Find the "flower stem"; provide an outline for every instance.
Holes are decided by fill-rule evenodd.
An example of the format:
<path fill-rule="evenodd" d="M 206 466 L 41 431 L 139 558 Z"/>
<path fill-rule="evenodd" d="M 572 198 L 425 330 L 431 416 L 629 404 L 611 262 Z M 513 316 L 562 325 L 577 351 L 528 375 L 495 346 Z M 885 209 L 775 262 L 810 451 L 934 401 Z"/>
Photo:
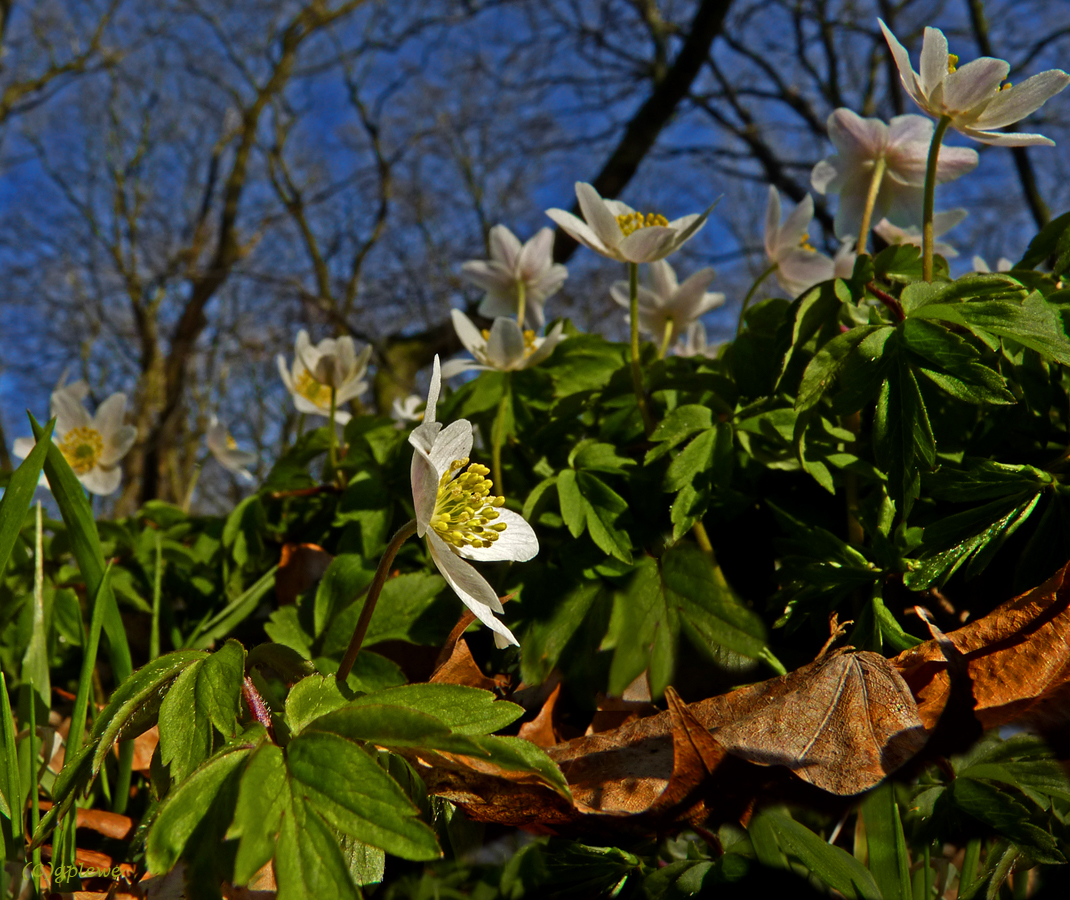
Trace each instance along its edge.
<path fill-rule="evenodd" d="M 922 255 L 923 277 L 926 282 L 933 282 L 933 245 L 934 241 L 933 226 L 935 189 L 939 151 L 945 133 L 951 121 L 950 117 L 944 115 L 936 125 L 928 155 L 923 204 L 923 251 Z"/>
<path fill-rule="evenodd" d="M 769 275 L 776 271 L 778 267 L 778 263 L 773 263 L 758 276 L 751 286 L 743 301 L 739 315 L 736 332 L 737 339 L 741 333 L 747 308 L 757 289 Z"/>
<path fill-rule="evenodd" d="M 336 674 L 336 680 L 340 683 L 344 683 L 352 669 L 367 631 L 380 593 L 388 576 L 391 564 L 404 541 L 417 532 L 417 522 L 414 518 L 401 527 L 392 538 L 381 559 L 367 592 L 361 612 L 349 645 Z"/>
<path fill-rule="evenodd" d="M 648 435 L 653 432 L 655 425 L 650 412 L 643 386 L 642 372 L 640 364 L 639 341 L 638 288 L 638 264 L 630 261 L 629 265 L 631 366 L 633 385 L 639 408 L 644 424 L 645 430 Z"/>
<path fill-rule="evenodd" d="M 510 373 L 506 372 L 502 374 L 502 392 L 493 426 L 491 438 L 491 459 L 492 479 L 499 495 L 504 493 L 504 483 L 501 466 L 501 449 L 504 439 L 506 410 L 510 396 Z"/>
<path fill-rule="evenodd" d="M 196 463 L 188 485 L 182 505 L 182 511 L 187 514 L 190 509 L 193 495 L 201 473 L 203 462 Z"/>
<path fill-rule="evenodd" d="M 663 337 L 659 350 L 659 359 L 664 359 L 669 346 L 674 327 L 673 321 L 670 317 L 665 323 Z"/>
<path fill-rule="evenodd" d="M 518 309 L 517 314 L 517 320 L 519 326 L 522 332 L 525 326 L 526 286 L 524 281 L 518 281 L 517 284 Z"/>
<path fill-rule="evenodd" d="M 858 254 L 866 253 L 873 210 L 886 169 L 886 160 L 882 155 L 875 162 L 863 213 L 856 249 Z"/>
<path fill-rule="evenodd" d="M 330 388 L 330 403 L 328 449 L 329 463 L 331 474 L 331 478 L 333 479 L 337 470 L 337 458 L 336 445 L 337 437 L 335 421 L 336 419 L 336 399 L 337 395 L 336 388 L 332 385 Z"/>

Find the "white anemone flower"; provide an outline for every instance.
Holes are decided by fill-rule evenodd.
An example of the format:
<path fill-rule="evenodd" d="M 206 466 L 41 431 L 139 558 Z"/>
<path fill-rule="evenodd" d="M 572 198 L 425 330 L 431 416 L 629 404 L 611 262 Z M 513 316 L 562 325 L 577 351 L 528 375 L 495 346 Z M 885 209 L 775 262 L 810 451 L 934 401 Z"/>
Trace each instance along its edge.
<path fill-rule="evenodd" d="M 423 397 L 413 394 L 404 398 L 394 397 L 391 408 L 391 417 L 398 428 L 402 428 L 407 423 L 417 423 L 422 421 L 424 414 L 422 408 L 425 402 Z"/>
<path fill-rule="evenodd" d="M 553 229 L 543 228 L 524 244 L 505 226 L 500 224 L 491 228 L 489 235 L 490 260 L 471 260 L 462 265 L 462 276 L 486 292 L 478 309 L 479 313 L 488 318 L 518 315 L 520 300 L 519 292 L 522 285 L 524 294 L 524 324 L 531 329 L 541 328 L 544 323 L 543 303 L 559 290 L 567 277 L 568 271 L 564 265 L 552 262 Z"/>
<path fill-rule="evenodd" d="M 89 393 L 88 385 L 82 380 L 55 390 L 51 396 L 51 415 L 56 418 L 53 440 L 83 486 L 92 494 L 110 495 L 119 488 L 121 481 L 120 461 L 130 450 L 137 437 L 137 427 L 123 424 L 127 397 L 122 393 L 113 394 L 100 404 L 92 417 L 81 402 Z M 19 438 L 14 442 L 13 449 L 16 455 L 25 458 L 36 444 L 32 438 Z"/>
<path fill-rule="evenodd" d="M 702 322 L 695 320 L 688 325 L 683 341 L 678 344 L 675 349 L 675 354 L 684 357 L 703 357 L 712 359 L 717 357 L 720 348 L 724 342 L 708 343 L 706 328 Z"/>
<path fill-rule="evenodd" d="M 206 443 L 211 454 L 224 468 L 247 482 L 252 482 L 254 477 L 247 467 L 255 464 L 258 456 L 252 452 L 240 450 L 224 424 L 220 423 L 216 416 L 212 414 L 206 434 Z"/>
<path fill-rule="evenodd" d="M 1018 85 L 1002 84 L 1009 74 L 1010 66 L 1007 61 L 988 57 L 978 58 L 958 68 L 958 56 L 949 54 L 947 39 L 940 29 L 927 27 L 924 32 L 919 73 L 913 69 L 907 49 L 897 40 L 882 20 L 877 19 L 897 65 L 904 88 L 922 110 L 937 119 L 948 116 L 951 127 L 982 143 L 1004 146 L 1053 145 L 1054 141 L 1036 133 L 1009 133 L 997 130 L 1024 119 L 1070 83 L 1070 75 L 1061 70 L 1053 69 L 1035 75 Z"/>
<path fill-rule="evenodd" d="M 558 343 L 566 337 L 563 333 L 563 323 L 559 323 L 544 337 L 537 337 L 531 329 L 522 331 L 514 318 L 497 317 L 489 330 L 480 331 L 462 311 L 453 308 L 451 315 L 457 335 L 468 351 L 474 356 L 475 360 L 450 360 L 442 368 L 443 377 L 449 378 L 466 370 L 485 370 L 514 371 L 537 365 L 549 357 Z"/>
<path fill-rule="evenodd" d="M 276 357 L 281 378 L 294 399 L 298 412 L 329 417 L 331 405 L 331 388 L 335 388 L 336 422 L 345 425 L 352 415 L 340 407 L 367 390 L 368 384 L 364 380 L 372 348 L 367 345 L 358 356 L 352 338 L 347 336 L 336 339 L 327 338 L 313 346 L 306 331 L 300 330 L 295 343 L 295 358 L 291 372 L 283 355 Z"/>
<path fill-rule="evenodd" d="M 714 270 L 710 268 L 699 269 L 680 284 L 672 267 L 665 259 L 650 263 L 650 287 L 638 285 L 638 313 L 640 330 L 653 336 L 667 347 L 684 335 L 690 325 L 711 310 L 724 304 L 725 294 L 705 292 L 714 277 Z M 630 309 L 630 290 L 628 282 L 620 281 L 611 285 L 610 292 L 613 300 L 626 309 Z"/>
<path fill-rule="evenodd" d="M 794 297 L 816 284 L 834 277 L 835 269 L 832 259 L 816 250 L 810 243 L 808 233 L 813 214 L 813 199 L 808 193 L 781 225 L 781 205 L 779 195 L 775 187 L 770 185 L 765 223 L 764 244 L 768 260 L 781 287 Z"/>
<path fill-rule="evenodd" d="M 480 561 L 510 560 L 527 561 L 539 553 L 538 541 L 530 525 L 519 515 L 503 507 L 504 498 L 493 496 L 487 468 L 478 464 L 468 465 L 474 438 L 472 424 L 462 418 L 445 427 L 434 418 L 441 384 L 440 364 L 436 355 L 422 424 L 416 427 L 408 438 L 414 449 L 411 470 L 411 479 L 418 535 L 425 538 L 432 560 L 448 584 L 480 621 L 494 632 L 495 645 L 500 648 L 519 643 L 510 631 L 494 614 L 503 612 L 502 604 L 492 587 L 465 559 Z"/>
<path fill-rule="evenodd" d="M 874 228 L 874 232 L 890 244 L 908 244 L 922 247 L 922 230 L 915 226 L 903 228 L 894 225 L 886 219 L 882 219 Z M 966 218 L 967 210 L 959 208 L 935 213 L 933 219 L 933 233 L 934 239 L 949 231 Z M 948 243 L 934 242 L 933 251 L 949 259 L 959 255 L 956 249 Z"/>
<path fill-rule="evenodd" d="M 647 263 L 664 258 L 677 250 L 703 226 L 710 210 L 700 214 L 691 214 L 670 222 L 660 214 L 638 212 L 621 201 L 602 198 L 591 184 L 577 182 L 575 189 L 583 220 L 564 210 L 555 208 L 547 210 L 546 214 L 576 240 L 599 254 L 619 261 L 633 263 Z"/>
<path fill-rule="evenodd" d="M 984 258 L 979 255 L 975 255 L 972 260 L 973 272 L 980 274 L 987 274 L 993 271 Z M 996 272 L 1001 273 L 1010 272 L 1014 265 L 1012 261 L 1005 257 L 1001 257 L 997 262 Z"/>
<path fill-rule="evenodd" d="M 901 227 L 921 224 L 927 158 L 934 130 L 933 121 L 922 116 L 910 115 L 897 116 L 888 125 L 876 118 L 863 118 L 849 109 L 839 108 L 829 115 L 827 123 L 829 137 L 838 153 L 817 163 L 811 173 L 811 184 L 821 194 L 839 194 L 840 199 L 834 222 L 835 234 L 842 239 L 858 236 L 876 163 L 883 158 L 885 167 L 872 212 L 872 222 L 885 218 Z M 972 171 L 980 161 L 977 152 L 969 148 L 943 147 L 938 158 L 937 183 L 945 183 Z"/>

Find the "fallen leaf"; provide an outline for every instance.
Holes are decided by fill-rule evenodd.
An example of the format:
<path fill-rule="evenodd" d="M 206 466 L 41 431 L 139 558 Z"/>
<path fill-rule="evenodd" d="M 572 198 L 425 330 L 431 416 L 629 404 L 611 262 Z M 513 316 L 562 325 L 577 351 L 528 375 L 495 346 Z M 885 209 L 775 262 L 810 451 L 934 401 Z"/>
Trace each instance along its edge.
<path fill-rule="evenodd" d="M 1065 728 L 1070 700 L 1070 584 L 1067 580 L 1070 563 L 1043 584 L 1007 602 L 985 616 L 947 634 L 947 638 L 965 659 L 975 702 L 974 714 L 984 730 L 1010 724 L 1031 725 L 1041 730 Z M 890 662 L 899 669 L 918 701 L 918 712 L 927 730 L 934 728 L 953 693 L 947 660 L 936 639 L 905 651 Z"/>
<path fill-rule="evenodd" d="M 433 683 L 459 684 L 494 691 L 500 684 L 494 679 L 486 677 L 476 663 L 462 634 L 475 620 L 474 614 L 466 610 L 449 635 L 440 653 L 433 673 L 429 681 Z"/>
<path fill-rule="evenodd" d="M 555 706 L 560 695 L 561 685 L 559 682 L 553 689 L 535 718 L 529 722 L 523 723 L 519 729 L 518 736 L 544 749 L 553 746 L 559 742 L 553 723 L 553 718 Z"/>
<path fill-rule="evenodd" d="M 92 830 L 106 837 L 118 840 L 125 840 L 131 837 L 135 828 L 133 821 L 130 817 L 104 810 L 76 808 L 76 828 Z M 41 799 L 38 805 L 43 812 L 52 808 L 52 802 Z"/>

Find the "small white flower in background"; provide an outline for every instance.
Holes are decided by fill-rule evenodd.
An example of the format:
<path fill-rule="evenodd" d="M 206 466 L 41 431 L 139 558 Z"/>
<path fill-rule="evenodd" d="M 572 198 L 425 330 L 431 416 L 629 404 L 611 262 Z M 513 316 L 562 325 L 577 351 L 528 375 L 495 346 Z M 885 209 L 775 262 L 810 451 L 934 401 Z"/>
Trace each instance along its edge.
<path fill-rule="evenodd" d="M 395 422 L 398 428 L 402 428 L 406 423 L 416 423 L 422 421 L 424 413 L 421 408 L 424 404 L 424 398 L 414 394 L 403 399 L 399 397 L 394 398 L 391 409 L 391 417 Z"/>
<path fill-rule="evenodd" d="M 671 265 L 665 259 L 650 263 L 650 287 L 639 285 L 638 290 L 638 310 L 640 330 L 651 335 L 658 341 L 666 340 L 670 345 L 683 335 L 689 326 L 707 312 L 725 303 L 725 296 L 721 293 L 707 293 L 706 289 L 714 278 L 714 269 L 704 268 L 694 273 L 680 284 Z M 626 309 L 630 308 L 630 291 L 628 282 L 620 281 L 611 286 L 610 292 L 613 300 Z"/>
<path fill-rule="evenodd" d="M 767 206 L 764 239 L 765 250 L 770 265 L 775 265 L 775 277 L 782 288 L 794 297 L 816 284 L 834 277 L 834 263 L 828 256 L 815 250 L 809 241 L 808 233 L 813 214 L 813 198 L 808 194 L 795 208 L 781 225 L 781 205 L 779 195 L 775 187 L 770 185 Z"/>
<path fill-rule="evenodd" d="M 689 215 L 670 222 L 660 214 L 638 212 L 623 202 L 602 198 L 591 184 L 577 182 L 575 188 L 578 201 L 584 220 L 562 209 L 548 209 L 546 214 L 577 241 L 603 256 L 624 262 L 645 263 L 661 259 L 676 251 L 704 225 L 709 212 Z"/>
<path fill-rule="evenodd" d="M 500 600 L 489 584 L 465 559 L 481 561 L 507 560 L 526 561 L 538 553 L 539 545 L 531 526 L 519 515 L 503 507 L 504 498 L 492 496 L 492 483 L 485 477 L 489 470 L 478 464 L 468 465 L 474 438 L 471 423 L 463 418 L 445 426 L 436 421 L 436 407 L 441 385 L 440 363 L 435 356 L 423 423 L 415 428 L 408 438 L 414 449 L 411 470 L 411 479 L 418 535 L 425 538 L 432 560 L 449 585 L 480 621 L 493 631 L 496 646 L 500 648 L 519 642 L 493 614 L 504 612 Z"/>
<path fill-rule="evenodd" d="M 557 344 L 566 337 L 563 333 L 563 324 L 558 322 L 546 337 L 537 337 L 532 330 L 522 331 L 514 318 L 497 317 L 489 330 L 480 331 L 462 311 L 453 308 L 451 315 L 457 335 L 468 351 L 474 356 L 475 360 L 450 360 L 442 368 L 443 377 L 449 378 L 466 370 L 484 370 L 513 371 L 537 365 L 550 356 Z"/>
<path fill-rule="evenodd" d="M 51 396 L 51 413 L 56 419 L 53 441 L 85 488 L 92 494 L 110 495 L 119 488 L 121 480 L 120 460 L 129 452 L 137 436 L 137 428 L 123 424 L 127 397 L 122 393 L 113 394 L 100 404 L 95 415 L 91 416 L 81 403 L 90 391 L 85 381 L 79 381 L 55 390 Z M 16 455 L 25 459 L 35 444 L 33 438 L 18 438 L 12 447 Z"/>
<path fill-rule="evenodd" d="M 922 247 L 922 231 L 919 227 L 901 228 L 883 218 L 874 228 L 874 232 L 890 244 L 908 244 Z M 966 218 L 968 212 L 962 208 L 934 213 L 933 230 L 934 239 L 949 231 Z M 948 243 L 934 242 L 934 252 L 950 259 L 958 256 L 958 252 Z"/>
<path fill-rule="evenodd" d="M 905 227 L 921 223 L 926 163 L 934 128 L 932 120 L 916 115 L 904 115 L 893 118 L 889 125 L 877 118 L 863 118 L 845 107 L 831 113 L 827 121 L 828 135 L 838 153 L 819 162 L 812 171 L 811 184 L 821 194 L 839 194 L 839 203 L 834 222 L 835 233 L 840 239 L 857 238 L 876 162 L 883 157 L 885 168 L 872 213 L 872 222 L 886 217 L 894 224 Z M 968 148 L 943 147 L 938 158 L 937 183 L 948 182 L 973 170 L 980 161 L 977 152 Z"/>
<path fill-rule="evenodd" d="M 843 241 L 833 257 L 833 278 L 848 279 L 852 277 L 857 256 L 855 248 L 856 241 L 853 237 Z"/>
<path fill-rule="evenodd" d="M 922 110 L 937 119 L 948 115 L 951 127 L 982 143 L 1005 146 L 1054 145 L 1053 141 L 1036 133 L 1009 133 L 996 130 L 1024 119 L 1070 83 L 1070 75 L 1055 68 L 1038 74 L 1017 85 L 1002 84 L 1010 72 L 1009 62 L 984 56 L 958 67 L 958 57 L 949 53 L 946 37 L 938 28 L 925 28 L 920 59 L 920 74 L 913 69 L 907 49 L 896 39 L 882 20 L 877 19 L 897 65 L 904 88 Z"/>
<path fill-rule="evenodd" d="M 335 388 L 336 422 L 343 425 L 350 420 L 351 414 L 340 407 L 367 390 L 368 384 L 364 380 L 372 348 L 367 345 L 358 356 L 352 338 L 346 336 L 336 339 L 327 338 L 313 346 L 306 331 L 302 330 L 298 334 L 295 345 L 295 358 L 291 373 L 282 354 L 277 357 L 278 368 L 285 385 L 294 398 L 296 408 L 303 413 L 330 417 L 331 387 Z"/>
<path fill-rule="evenodd" d="M 992 270 L 982 256 L 976 255 L 972 258 L 973 272 L 981 274 L 991 273 Z M 1009 258 L 1001 257 L 997 262 L 996 272 L 1001 273 L 1009 272 L 1013 267 L 1013 263 Z"/>
<path fill-rule="evenodd" d="M 684 357 L 694 357 L 699 356 L 713 359 L 717 357 L 720 348 L 724 342 L 709 344 L 707 340 L 707 334 L 704 324 L 700 321 L 693 321 L 688 326 L 683 341 L 676 345 L 675 354 Z"/>
<path fill-rule="evenodd" d="M 489 232 L 490 261 L 476 260 L 465 262 L 462 267 L 462 276 L 486 292 L 477 312 L 486 317 L 517 316 L 519 301 L 518 286 L 523 283 L 525 303 L 525 325 L 533 329 L 541 328 L 544 323 L 543 303 L 560 289 L 568 274 L 565 265 L 553 263 L 553 230 L 547 227 L 542 229 L 523 245 L 505 225 L 495 225 Z"/>
<path fill-rule="evenodd" d="M 257 457 L 255 453 L 240 450 L 225 426 L 219 422 L 216 416 L 212 414 L 206 434 L 206 442 L 212 456 L 226 469 L 247 482 L 252 482 L 254 477 L 247 467 L 256 464 Z"/>

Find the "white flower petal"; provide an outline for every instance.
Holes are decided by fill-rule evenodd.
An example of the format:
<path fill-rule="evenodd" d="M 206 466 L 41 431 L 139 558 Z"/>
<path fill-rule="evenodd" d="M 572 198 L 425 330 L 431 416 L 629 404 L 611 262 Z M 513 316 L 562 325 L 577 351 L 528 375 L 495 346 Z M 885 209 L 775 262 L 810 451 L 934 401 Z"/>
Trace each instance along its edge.
<path fill-rule="evenodd" d="M 780 260 L 775 274 L 778 282 L 786 291 L 794 297 L 816 284 L 832 278 L 834 270 L 832 260 L 823 254 L 817 252 L 798 249 L 785 254 Z"/>
<path fill-rule="evenodd" d="M 706 289 L 712 282 L 715 276 L 714 269 L 706 267 L 697 271 L 690 276 L 677 288 L 671 301 L 671 309 L 682 318 L 689 322 L 718 304 L 706 298 L 714 298 L 719 295 L 706 295 Z"/>
<path fill-rule="evenodd" d="M 512 278 L 502 267 L 499 263 L 480 260 L 470 260 L 461 265 L 461 274 L 465 279 L 486 291 L 499 294 L 508 294 L 514 283 Z"/>
<path fill-rule="evenodd" d="M 539 545 L 536 535 L 528 522 L 521 515 L 501 507 L 497 521 L 505 523 L 507 527 L 488 548 L 466 546 L 456 551 L 463 557 L 477 561 L 528 561 L 539 553 Z"/>
<path fill-rule="evenodd" d="M 892 118 L 889 124 L 889 145 L 921 144 L 926 147 L 931 141 L 935 126 L 930 118 L 914 114 L 906 114 Z"/>
<path fill-rule="evenodd" d="M 972 124 L 972 119 L 977 117 L 983 110 L 976 107 L 986 106 L 997 97 L 1000 85 L 1009 72 L 1010 66 L 1006 61 L 988 57 L 981 57 L 970 62 L 947 76 L 944 82 L 943 103 L 948 112 L 962 112 L 971 114 L 971 121 L 963 124 Z"/>
<path fill-rule="evenodd" d="M 781 205 L 778 190 L 770 184 L 768 191 L 768 196 L 764 232 L 764 243 L 767 256 L 771 261 L 776 259 L 781 215 Z"/>
<path fill-rule="evenodd" d="M 948 77 L 948 65 L 949 57 L 947 40 L 943 32 L 938 29 L 926 27 L 924 34 L 918 74 L 920 81 L 921 90 L 926 94 L 930 94 L 936 85 Z"/>
<path fill-rule="evenodd" d="M 113 493 L 119 488 L 121 481 L 121 471 L 118 467 L 110 468 L 104 468 L 95 465 L 91 470 L 79 476 L 79 480 L 90 493 L 98 495 L 109 495 Z"/>
<path fill-rule="evenodd" d="M 983 113 L 974 124 L 977 129 L 994 130 L 1020 121 L 1035 111 L 1049 99 L 1070 84 L 1070 75 L 1063 71 L 1054 69 L 1042 72 L 1007 90 L 1000 91 L 986 107 Z"/>
<path fill-rule="evenodd" d="M 418 536 L 423 537 L 428 528 L 436 503 L 440 476 L 422 449 L 418 445 L 413 455 L 410 468 L 410 478 L 416 519 Z"/>
<path fill-rule="evenodd" d="M 959 128 L 961 132 L 969 137 L 982 143 L 994 146 L 1016 147 L 1033 146 L 1054 146 L 1055 142 L 1051 139 L 1036 133 L 1020 133 L 983 131 L 972 128 Z"/>
<path fill-rule="evenodd" d="M 59 440 L 74 428 L 92 427 L 92 419 L 80 400 L 73 394 L 62 388 L 51 395 L 51 415 L 57 418 L 54 433 Z"/>
<path fill-rule="evenodd" d="M 921 91 L 917 76 L 912 67 L 908 51 L 896 38 L 881 19 L 877 19 L 879 24 L 899 71 L 902 83 L 907 92 L 916 103 L 925 108 L 925 98 Z M 946 72 L 946 56 L 945 58 L 945 74 Z"/>
<path fill-rule="evenodd" d="M 484 362 L 487 342 L 480 331 L 471 320 L 462 310 L 452 309 L 450 313 L 456 334 L 467 350 L 474 356 Z"/>
<path fill-rule="evenodd" d="M 523 360 L 525 348 L 523 334 L 519 324 L 512 318 L 500 317 L 495 319 L 490 330 L 486 348 L 487 362 L 498 370 L 505 371 L 517 368 Z"/>
<path fill-rule="evenodd" d="M 440 433 L 435 437 L 433 445 L 428 453 L 429 460 L 440 478 L 449 468 L 451 463 L 456 460 L 470 458 L 473 442 L 472 424 L 466 419 L 459 419 L 444 427 Z"/>
<path fill-rule="evenodd" d="M 426 537 L 432 558 L 442 575 L 462 600 L 484 624 L 489 624 L 487 619 L 492 619 L 488 612 L 502 613 L 504 611 L 500 600 L 487 581 L 479 574 L 477 570 L 458 556 L 438 535 L 433 529 L 428 529 Z"/>
<path fill-rule="evenodd" d="M 122 392 L 113 394 L 100 404 L 93 418 L 93 426 L 100 434 L 107 442 L 122 427 L 125 414 L 126 400 L 126 395 Z"/>
<path fill-rule="evenodd" d="M 848 108 L 838 108 L 828 117 L 827 126 L 830 139 L 840 153 L 846 156 L 872 159 L 882 154 L 889 142 L 889 127 L 877 118 L 863 118 Z"/>
<path fill-rule="evenodd" d="M 552 253 L 554 234 L 552 229 L 544 227 L 525 243 L 520 250 L 516 265 L 516 274 L 527 283 L 534 280 L 551 267 L 552 263 Z"/>
<path fill-rule="evenodd" d="M 488 236 L 490 253 L 492 259 L 501 263 L 505 269 L 511 273 L 516 271 L 518 258 L 521 252 L 521 244 L 519 240 L 506 226 L 499 224 L 491 228 Z"/>
<path fill-rule="evenodd" d="M 523 367 L 526 368 L 531 367 L 539 364 L 550 356 L 557 344 L 567 337 L 563 332 L 563 323 L 559 322 L 541 342 L 535 351 L 534 351 L 525 359 Z"/>
<path fill-rule="evenodd" d="M 437 353 L 434 358 L 431 379 L 430 379 L 428 395 L 425 408 L 424 424 L 436 422 L 436 409 L 441 387 L 441 376 L 439 358 Z"/>
<path fill-rule="evenodd" d="M 105 441 L 103 450 L 98 461 L 102 467 L 113 467 L 127 454 L 135 442 L 137 435 L 137 428 L 132 425 L 125 425 L 109 435 L 102 432 Z"/>
<path fill-rule="evenodd" d="M 837 182 L 841 180 L 841 169 L 838 156 L 832 156 L 818 162 L 811 171 L 811 186 L 819 193 L 823 194 L 837 192 L 841 185 Z"/>
<path fill-rule="evenodd" d="M 628 261 L 637 263 L 650 262 L 660 259 L 672 251 L 674 243 L 675 233 L 671 228 L 664 226 L 651 226 L 638 229 L 623 239 L 617 248 L 622 258 Z"/>
<path fill-rule="evenodd" d="M 564 210 L 552 208 L 545 211 L 546 215 L 558 224 L 563 230 L 580 243 L 599 254 L 615 259 L 621 259 L 615 250 L 608 247 L 588 225 L 576 216 Z"/>
<path fill-rule="evenodd" d="M 611 211 L 593 186 L 587 183 L 577 182 L 575 188 L 577 199 L 585 220 L 599 240 L 608 248 L 614 248 L 618 247 L 624 236 L 616 217 Z"/>
<path fill-rule="evenodd" d="M 33 438 L 25 437 L 18 437 L 13 443 L 12 451 L 19 458 L 25 459 L 33 449 L 36 443 Z"/>
<path fill-rule="evenodd" d="M 442 365 L 442 377 L 448 379 L 469 370 L 480 371 L 490 371 L 492 367 L 474 360 L 462 359 L 448 361 Z"/>
<path fill-rule="evenodd" d="M 649 268 L 649 275 L 653 292 L 665 300 L 672 297 L 679 286 L 678 280 L 672 266 L 663 259 L 650 263 Z"/>

